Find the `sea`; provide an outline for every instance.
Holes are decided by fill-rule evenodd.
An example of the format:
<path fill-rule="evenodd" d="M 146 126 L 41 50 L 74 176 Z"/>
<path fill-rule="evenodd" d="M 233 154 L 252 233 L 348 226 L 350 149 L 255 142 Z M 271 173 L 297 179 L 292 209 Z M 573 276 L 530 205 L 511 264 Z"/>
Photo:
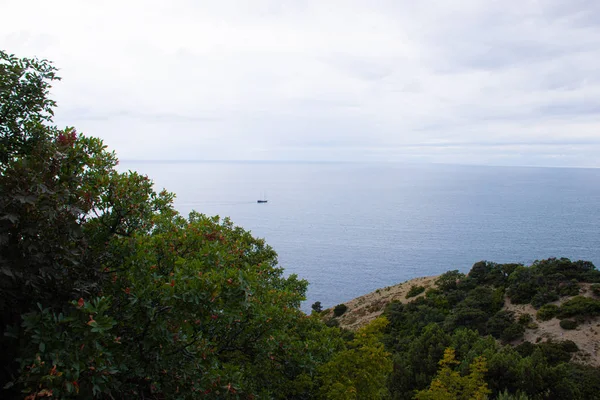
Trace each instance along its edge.
<path fill-rule="evenodd" d="M 156 189 L 164 188 L 176 194 L 175 208 L 186 216 L 192 209 L 204 214 L 231 218 L 233 222 L 265 240 L 278 252 L 278 259 L 286 274 L 296 274 L 310 283 L 303 309 L 310 310 L 310 305 L 319 300 L 324 307 L 331 307 L 367 293 L 417 277 L 437 275 L 450 270 L 468 272 L 475 261 L 486 260 L 500 263 L 515 262 L 529 264 L 536 260 L 552 257 L 564 257 L 591 261 L 600 267 L 600 169 L 471 166 L 431 164 L 357 163 L 122 161 L 119 169 L 134 170 L 147 175 L 155 182 Z M 263 205 L 256 202 L 263 197 L 269 201 Z"/>

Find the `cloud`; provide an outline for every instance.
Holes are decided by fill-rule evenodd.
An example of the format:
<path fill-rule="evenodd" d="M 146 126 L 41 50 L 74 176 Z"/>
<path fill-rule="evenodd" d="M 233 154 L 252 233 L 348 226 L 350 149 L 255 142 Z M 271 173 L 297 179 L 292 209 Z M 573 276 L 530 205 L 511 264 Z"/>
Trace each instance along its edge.
<path fill-rule="evenodd" d="M 10 53 L 54 59 L 63 79 L 53 90 L 58 103 L 57 122 L 100 137 L 124 159 L 228 159 L 410 161 L 528 165 L 600 166 L 596 156 L 600 148 L 600 68 L 600 3 L 588 0 L 509 0 L 502 2 L 463 0 L 450 2 L 377 0 L 299 1 L 133 1 L 86 2 L 61 0 L 56 2 L 3 0 L 2 7 L 8 17 L 0 28 L 0 39 Z"/>

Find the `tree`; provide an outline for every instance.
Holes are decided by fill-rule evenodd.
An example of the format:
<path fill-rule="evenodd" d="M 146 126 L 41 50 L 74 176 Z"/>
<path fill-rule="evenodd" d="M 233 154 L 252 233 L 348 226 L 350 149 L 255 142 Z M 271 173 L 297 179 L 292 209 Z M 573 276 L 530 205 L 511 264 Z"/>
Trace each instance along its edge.
<path fill-rule="evenodd" d="M 185 219 L 172 208 L 173 195 L 165 191 L 155 193 L 151 179 L 133 172 L 121 173 L 115 170 L 117 159 L 99 139 L 87 137 L 70 128 L 60 130 L 50 125 L 54 102 L 46 97 L 52 82 L 58 79 L 50 62 L 15 58 L 1 52 L 0 99 L 2 165 L 0 171 L 0 301 L 2 332 L 3 381 L 15 391 L 2 396 L 16 396 L 19 392 L 30 398 L 51 395 L 55 398 L 85 397 L 108 398 L 180 398 L 242 396 L 247 397 L 314 398 L 318 390 L 316 369 L 344 347 L 340 332 L 301 312 L 299 308 L 308 284 L 294 275 L 285 278 L 272 247 L 226 219 L 192 213 Z"/>
<path fill-rule="evenodd" d="M 470 374 L 462 377 L 459 372 L 453 370 L 453 366 L 460 363 L 455 358 L 455 351 L 451 348 L 446 348 L 443 359 L 439 361 L 440 368 L 438 374 L 432 381 L 429 389 L 418 392 L 415 398 L 419 400 L 483 400 L 487 398 L 487 394 L 491 393 L 484 380 L 484 376 L 487 369 L 484 357 L 477 357 L 470 365 Z"/>
<path fill-rule="evenodd" d="M 358 330 L 353 340 L 349 343 L 348 348 L 335 354 L 330 361 L 319 367 L 320 380 L 322 383 L 320 391 L 320 398 L 327 399 L 377 399 L 386 398 L 387 394 L 386 380 L 392 369 L 392 364 L 389 353 L 385 351 L 381 339 L 383 330 L 388 323 L 385 318 L 381 317 L 376 319 L 366 326 Z"/>
<path fill-rule="evenodd" d="M 8 162 L 15 157 L 29 152 L 38 141 L 47 139 L 47 128 L 43 123 L 52 121 L 54 101 L 48 98 L 48 94 L 53 82 L 61 79 L 55 75 L 57 70 L 49 61 L 25 58 L 20 59 L 0 49 L 0 171 L 1 173 Z"/>
<path fill-rule="evenodd" d="M 323 311 L 323 309 L 320 301 L 317 301 L 311 305 L 311 309 L 314 311 L 312 312 L 319 313 Z"/>

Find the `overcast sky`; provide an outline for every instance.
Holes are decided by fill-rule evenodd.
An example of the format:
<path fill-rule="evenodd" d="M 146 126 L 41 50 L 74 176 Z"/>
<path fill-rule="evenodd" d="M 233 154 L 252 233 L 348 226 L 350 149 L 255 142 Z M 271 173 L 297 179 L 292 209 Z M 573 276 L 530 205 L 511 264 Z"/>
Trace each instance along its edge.
<path fill-rule="evenodd" d="M 68 1 L 0 0 L 0 47 L 19 56 L 47 58 L 56 62 L 63 80 L 54 87 L 53 96 L 59 102 L 56 124 L 74 126 L 87 134 L 100 137 L 123 159 L 313 160 L 429 162 L 504 165 L 600 166 L 600 0 L 454 0 L 422 1 L 406 0 L 331 1 L 275 0 L 170 0 Z"/>

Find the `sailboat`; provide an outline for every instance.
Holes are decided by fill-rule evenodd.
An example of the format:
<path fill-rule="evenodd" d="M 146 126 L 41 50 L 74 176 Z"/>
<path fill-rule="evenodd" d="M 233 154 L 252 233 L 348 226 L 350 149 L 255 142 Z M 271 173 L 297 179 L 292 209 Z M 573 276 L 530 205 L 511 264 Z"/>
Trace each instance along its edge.
<path fill-rule="evenodd" d="M 262 199 L 258 199 L 257 202 L 258 203 L 266 203 L 269 201 L 266 199 L 266 195 L 264 194 L 263 193 Z"/>

